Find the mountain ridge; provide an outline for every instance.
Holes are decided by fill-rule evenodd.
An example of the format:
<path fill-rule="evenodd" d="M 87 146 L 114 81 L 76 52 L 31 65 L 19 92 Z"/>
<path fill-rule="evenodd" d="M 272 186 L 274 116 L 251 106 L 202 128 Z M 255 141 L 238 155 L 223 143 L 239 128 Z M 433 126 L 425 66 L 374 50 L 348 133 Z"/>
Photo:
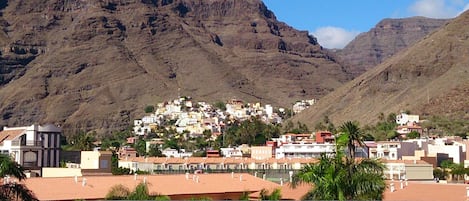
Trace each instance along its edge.
<path fill-rule="evenodd" d="M 233 98 L 238 98 L 253 102 L 260 102 L 286 106 L 297 100 L 321 97 L 349 80 L 350 76 L 331 53 L 321 47 L 314 38 L 305 31 L 298 31 L 276 19 L 274 14 L 260 1 L 216 0 L 211 1 L 191 0 L 133 0 L 87 1 L 74 0 L 62 1 L 45 1 L 11 1 L 1 10 L 4 38 L 0 37 L 2 46 L 0 61 L 10 64 L 2 66 L 0 88 L 0 99 L 1 125 L 18 126 L 36 123 L 52 123 L 60 125 L 69 133 L 79 130 L 103 133 L 127 128 L 132 119 L 141 117 L 145 106 L 183 95 L 210 102 Z"/>
<path fill-rule="evenodd" d="M 469 23 L 469 12 L 465 12 L 436 31 L 426 36 L 414 45 L 386 60 L 381 64 L 358 77 L 324 97 L 306 111 L 299 114 L 294 120 L 306 123 L 310 126 L 315 122 L 319 122 L 326 114 L 335 124 L 349 120 L 356 120 L 364 124 L 375 123 L 378 119 L 379 112 L 387 114 L 408 110 L 415 114 L 426 116 L 432 115 L 443 116 L 449 116 L 455 118 L 469 118 L 469 101 L 462 99 L 469 94 L 467 88 L 469 81 L 469 69 L 467 65 L 469 61 L 469 34 L 469 30 L 465 24 Z"/>
<path fill-rule="evenodd" d="M 429 34 L 441 27 L 449 21 L 446 19 L 435 19 L 423 17 L 411 17 L 407 18 L 400 18 L 396 19 L 388 18 L 384 19 L 379 22 L 371 29 L 367 32 L 361 33 L 341 50 L 337 51 L 338 56 L 340 61 L 344 63 L 347 67 L 348 71 L 357 76 L 369 69 L 372 68 L 381 63 L 398 52 L 414 44 Z"/>

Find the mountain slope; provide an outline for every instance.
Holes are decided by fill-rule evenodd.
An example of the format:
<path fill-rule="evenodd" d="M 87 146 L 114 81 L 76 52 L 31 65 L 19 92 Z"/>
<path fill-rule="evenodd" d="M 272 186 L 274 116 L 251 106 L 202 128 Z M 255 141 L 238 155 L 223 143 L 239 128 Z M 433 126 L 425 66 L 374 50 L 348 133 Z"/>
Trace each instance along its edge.
<path fill-rule="evenodd" d="M 346 64 L 350 72 L 352 72 L 357 76 L 369 69 L 374 67 L 398 52 L 412 45 L 426 36 L 444 25 L 449 20 L 443 19 L 434 19 L 422 17 L 410 17 L 412 18 L 392 19 L 385 19 L 381 21 L 373 28 L 369 31 L 359 35 L 353 40 L 343 49 L 338 51 L 337 53 L 340 58 L 340 60 Z"/>
<path fill-rule="evenodd" d="M 349 76 L 329 53 L 321 48 L 314 37 L 308 35 L 306 31 L 298 31 L 277 20 L 272 12 L 268 10 L 260 0 L 113 0 L 91 1 L 71 0 L 63 1 L 22 0 L 10 1 L 2 7 L 0 42 L 2 46 L 0 60 L 10 65 L 0 65 L 0 111 L 2 115 L 0 124 L 12 126 L 28 125 L 34 123 L 56 123 L 69 130 L 79 129 L 103 132 L 125 128 L 135 118 L 142 117 L 144 105 L 153 104 L 183 95 L 191 96 L 197 100 L 209 101 L 224 100 L 236 97 L 248 101 L 257 101 L 279 105 L 288 105 L 299 99 L 321 97 L 346 82 Z"/>
<path fill-rule="evenodd" d="M 368 71 L 320 100 L 312 107 L 297 116 L 294 120 L 299 120 L 311 126 L 326 115 L 334 122 L 339 123 L 349 120 L 357 120 L 363 123 L 372 123 L 378 120 L 378 114 L 382 112 L 386 114 L 403 110 L 409 110 L 413 113 L 425 115 L 444 115 L 459 118 L 469 118 L 469 73 L 469 23 L 469 12 L 465 12 L 437 31 L 426 37 L 414 45 L 392 57 L 380 65 Z"/>

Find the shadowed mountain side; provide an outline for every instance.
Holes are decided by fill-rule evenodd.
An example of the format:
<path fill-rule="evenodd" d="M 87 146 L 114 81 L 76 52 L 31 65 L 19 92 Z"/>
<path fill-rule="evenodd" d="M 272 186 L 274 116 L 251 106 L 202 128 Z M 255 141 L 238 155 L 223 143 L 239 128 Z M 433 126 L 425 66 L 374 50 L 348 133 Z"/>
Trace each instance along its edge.
<path fill-rule="evenodd" d="M 212 102 L 234 98 L 278 105 L 287 106 L 297 100 L 321 97 L 348 81 L 350 77 L 340 64 L 305 31 L 299 31 L 277 20 L 272 12 L 268 10 L 260 0 L 164 0 L 148 1 L 126 0 L 86 1 L 77 0 L 49 1 L 30 0 L 26 1 L 9 1 L 7 6 L 1 10 L 0 25 L 5 32 L 0 33 L 1 54 L 0 59 L 9 65 L 0 65 L 0 101 L 1 125 L 18 126 L 36 123 L 59 123 L 66 131 L 77 129 L 104 132 L 127 127 L 133 119 L 142 117 L 144 106 L 175 98 L 179 95 L 191 96 L 196 100 Z"/>

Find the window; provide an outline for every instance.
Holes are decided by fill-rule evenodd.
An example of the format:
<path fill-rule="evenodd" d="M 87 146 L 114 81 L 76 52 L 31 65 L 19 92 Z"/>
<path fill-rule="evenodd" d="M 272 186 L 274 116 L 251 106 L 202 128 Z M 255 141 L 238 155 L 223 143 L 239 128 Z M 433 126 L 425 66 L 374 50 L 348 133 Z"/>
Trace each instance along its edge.
<path fill-rule="evenodd" d="M 100 160 L 100 168 L 105 169 L 109 168 L 108 167 L 108 160 Z"/>

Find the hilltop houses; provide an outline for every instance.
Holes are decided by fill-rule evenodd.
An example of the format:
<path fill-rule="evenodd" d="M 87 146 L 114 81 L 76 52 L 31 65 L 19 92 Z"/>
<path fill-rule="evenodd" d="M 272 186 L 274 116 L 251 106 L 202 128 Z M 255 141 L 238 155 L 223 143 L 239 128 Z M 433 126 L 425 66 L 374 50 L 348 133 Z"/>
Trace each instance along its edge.
<path fill-rule="evenodd" d="M 242 121 L 254 116 L 259 117 L 263 122 L 281 123 L 282 119 L 278 114 L 274 112 L 274 108 L 270 105 L 261 106 L 260 103 L 250 104 L 252 103 L 245 103 L 241 100 L 233 99 L 229 101 L 225 104 L 226 110 L 224 111 L 204 102 L 193 103 L 190 97 L 175 99 L 175 100 L 157 104 L 156 111 L 153 113 L 138 119 L 134 120 L 133 132 L 137 135 L 145 135 L 161 127 L 168 129 L 173 128 L 179 133 L 186 132 L 193 136 L 201 134 L 206 130 L 216 133 L 221 132 L 224 126 L 230 122 L 234 122 L 235 120 Z"/>

